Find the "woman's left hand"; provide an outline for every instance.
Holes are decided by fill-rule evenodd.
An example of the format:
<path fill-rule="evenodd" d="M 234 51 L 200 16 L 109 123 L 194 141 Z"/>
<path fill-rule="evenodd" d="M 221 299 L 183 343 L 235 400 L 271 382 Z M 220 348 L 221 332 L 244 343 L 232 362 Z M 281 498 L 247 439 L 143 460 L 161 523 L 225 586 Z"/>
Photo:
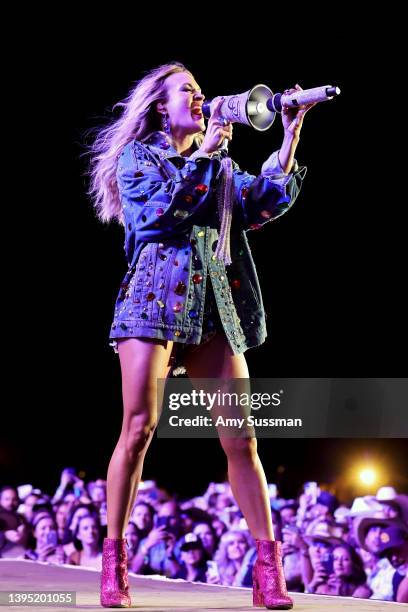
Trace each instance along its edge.
<path fill-rule="evenodd" d="M 308 110 L 313 107 L 316 103 L 302 105 L 295 107 L 283 106 L 281 115 L 282 117 L 282 123 L 286 134 L 288 134 L 295 138 L 299 138 L 300 131 L 302 127 L 304 116 Z M 295 92 L 304 90 L 297 84 L 294 88 L 284 91 L 284 94 L 288 95 Z"/>

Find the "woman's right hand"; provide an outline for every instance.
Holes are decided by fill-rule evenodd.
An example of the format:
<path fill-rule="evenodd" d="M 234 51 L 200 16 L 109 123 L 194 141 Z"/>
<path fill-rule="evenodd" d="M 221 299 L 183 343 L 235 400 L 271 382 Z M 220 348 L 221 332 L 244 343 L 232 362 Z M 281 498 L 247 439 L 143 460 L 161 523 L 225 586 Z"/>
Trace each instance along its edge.
<path fill-rule="evenodd" d="M 214 575 L 216 574 L 207 571 L 206 574 L 206 582 L 209 584 L 216 584 L 220 585 L 221 584 L 221 580 L 219 575 Z"/>
<path fill-rule="evenodd" d="M 328 586 L 333 590 L 334 594 L 339 595 L 340 595 L 340 592 L 342 584 L 342 579 L 334 574 L 331 574 L 327 581 Z"/>
<path fill-rule="evenodd" d="M 326 582 L 329 576 L 326 570 L 319 564 L 317 564 L 313 576 L 312 580 L 309 584 L 308 587 L 313 593 L 317 586 L 321 584 Z"/>
<path fill-rule="evenodd" d="M 282 527 L 282 534 L 284 537 L 284 543 L 291 545 L 294 549 L 299 550 L 306 550 L 308 549 L 307 545 L 300 534 L 298 528 L 297 530 L 294 526 Z"/>
<path fill-rule="evenodd" d="M 38 546 L 37 550 L 38 554 L 38 560 L 43 562 L 47 561 L 48 557 L 56 552 L 56 548 L 54 545 L 45 543 L 40 543 Z"/>
<path fill-rule="evenodd" d="M 161 526 L 151 530 L 146 539 L 144 543 L 145 548 L 148 550 L 161 541 L 165 540 L 169 534 L 165 531 L 165 526 Z"/>
<path fill-rule="evenodd" d="M 225 121 L 222 116 L 220 110 L 225 98 L 220 97 L 215 103 L 206 130 L 204 140 L 200 147 L 201 151 L 207 154 L 210 154 L 216 151 L 222 144 L 225 138 L 232 139 L 232 123 L 228 122 L 225 126 Z"/>
<path fill-rule="evenodd" d="M 60 488 L 65 490 L 65 488 L 69 485 L 67 484 L 73 483 L 74 479 L 72 474 L 68 471 L 65 468 L 62 472 L 60 482 Z"/>

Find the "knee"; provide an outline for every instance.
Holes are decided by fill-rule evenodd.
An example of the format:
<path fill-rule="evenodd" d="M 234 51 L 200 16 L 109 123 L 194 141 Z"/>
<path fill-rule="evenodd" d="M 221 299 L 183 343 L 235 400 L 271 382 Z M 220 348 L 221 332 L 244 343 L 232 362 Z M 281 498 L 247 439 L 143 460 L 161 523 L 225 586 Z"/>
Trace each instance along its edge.
<path fill-rule="evenodd" d="M 257 443 L 256 438 L 252 437 L 246 438 L 225 438 L 221 440 L 222 447 L 228 459 L 229 460 L 242 461 L 255 463 L 257 459 Z"/>
<path fill-rule="evenodd" d="M 124 429 L 126 451 L 132 464 L 146 448 L 150 442 L 157 424 L 155 419 L 147 414 L 138 414 L 130 417 Z"/>

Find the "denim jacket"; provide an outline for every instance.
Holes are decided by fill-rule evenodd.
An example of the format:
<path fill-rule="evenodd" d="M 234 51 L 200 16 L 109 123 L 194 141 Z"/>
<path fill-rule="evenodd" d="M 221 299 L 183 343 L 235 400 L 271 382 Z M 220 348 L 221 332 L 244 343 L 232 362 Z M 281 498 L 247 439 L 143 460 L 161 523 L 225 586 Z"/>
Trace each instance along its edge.
<path fill-rule="evenodd" d="M 259 282 L 246 235 L 249 230 L 256 230 L 286 212 L 294 202 L 299 192 L 307 168 L 298 168 L 296 161 L 289 175 L 283 174 L 276 151 L 265 163 L 258 177 L 248 174 L 233 163 L 233 183 L 235 195 L 231 236 L 231 264 L 227 266 L 215 257 L 220 222 L 217 207 L 217 192 L 221 179 L 221 151 L 209 156 L 198 151 L 186 158 L 179 155 L 164 135 L 158 131 L 143 143 L 133 140 L 125 146 L 118 158 L 117 179 L 125 222 L 125 249 L 129 268 L 119 290 L 110 336 L 115 347 L 117 338 L 143 337 L 199 344 L 202 337 L 203 315 L 207 282 L 212 284 L 221 323 L 232 350 L 236 354 L 264 342 L 266 335 L 265 315 Z"/>

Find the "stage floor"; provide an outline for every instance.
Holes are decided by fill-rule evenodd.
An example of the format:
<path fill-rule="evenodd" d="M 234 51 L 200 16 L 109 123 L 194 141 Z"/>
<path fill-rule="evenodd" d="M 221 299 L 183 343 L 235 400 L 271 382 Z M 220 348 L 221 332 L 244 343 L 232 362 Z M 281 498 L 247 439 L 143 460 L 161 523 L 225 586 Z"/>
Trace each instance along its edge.
<path fill-rule="evenodd" d="M 32 605 L 28 606 L 14 605 L 0 606 L 0 610 L 24 611 L 35 610 L 71 610 L 102 611 L 99 602 L 99 586 L 100 576 L 99 572 L 71 566 L 46 565 L 37 562 L 21 560 L 0 559 L 0 591 L 26 592 L 67 591 L 76 591 L 76 606 Z M 224 587 L 191 583 L 184 581 L 138 576 L 131 574 L 129 578 L 133 607 L 142 612 L 162 612 L 172 610 L 179 612 L 199 612 L 219 610 L 226 611 L 238 610 L 244 612 L 257 610 L 252 605 L 252 593 L 250 589 Z M 347 610 L 358 612 L 383 612 L 407 608 L 407 604 L 402 604 L 347 598 L 294 594 L 296 612 L 334 612 Z"/>

